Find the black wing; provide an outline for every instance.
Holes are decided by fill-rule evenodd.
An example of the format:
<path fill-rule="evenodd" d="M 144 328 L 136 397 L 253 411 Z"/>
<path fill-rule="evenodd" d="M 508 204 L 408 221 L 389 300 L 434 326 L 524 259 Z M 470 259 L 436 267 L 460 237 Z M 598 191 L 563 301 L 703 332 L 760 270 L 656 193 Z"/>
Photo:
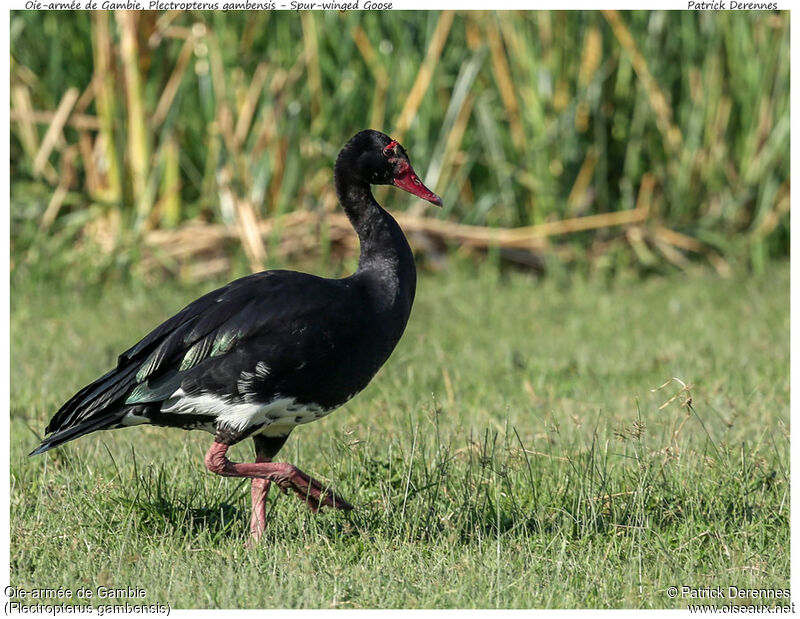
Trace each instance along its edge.
<path fill-rule="evenodd" d="M 192 369 L 208 359 L 227 356 L 239 343 L 255 336 L 281 329 L 281 325 L 303 316 L 329 313 L 339 296 L 343 280 L 327 280 L 310 275 L 291 271 L 269 271 L 246 276 L 199 298 L 157 327 L 136 344 L 119 356 L 117 367 L 81 390 L 62 406 L 49 422 L 45 432 L 50 434 L 31 455 L 42 452 L 92 431 L 117 425 L 133 406 L 161 402 L 174 392 Z"/>

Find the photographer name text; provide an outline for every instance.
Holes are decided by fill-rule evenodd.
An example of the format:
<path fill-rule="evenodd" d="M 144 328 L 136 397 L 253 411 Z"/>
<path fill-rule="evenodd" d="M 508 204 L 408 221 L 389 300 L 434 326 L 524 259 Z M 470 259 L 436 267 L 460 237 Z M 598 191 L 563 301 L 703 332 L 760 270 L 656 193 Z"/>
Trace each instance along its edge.
<path fill-rule="evenodd" d="M 752 2 L 736 0 L 713 0 L 709 1 L 703 0 L 689 0 L 686 7 L 690 10 L 778 10 L 778 5 L 777 1 L 765 2 Z"/>

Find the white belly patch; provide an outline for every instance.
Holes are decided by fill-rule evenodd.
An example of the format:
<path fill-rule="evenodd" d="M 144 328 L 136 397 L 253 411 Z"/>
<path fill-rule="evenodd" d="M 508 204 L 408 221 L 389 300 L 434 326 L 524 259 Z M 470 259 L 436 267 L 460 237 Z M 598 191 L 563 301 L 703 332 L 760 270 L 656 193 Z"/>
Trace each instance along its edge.
<path fill-rule="evenodd" d="M 215 418 L 214 425 L 223 426 L 237 432 L 244 431 L 253 426 L 264 426 L 263 431 L 283 429 L 289 430 L 294 426 L 311 422 L 321 418 L 333 411 L 316 404 L 300 404 L 293 398 L 279 397 L 268 403 L 259 403 L 250 401 L 238 402 L 229 402 L 225 398 L 211 394 L 188 395 L 178 388 L 161 406 L 161 412 L 172 414 L 186 414 L 207 415 Z M 213 432 L 212 427 L 204 428 Z"/>

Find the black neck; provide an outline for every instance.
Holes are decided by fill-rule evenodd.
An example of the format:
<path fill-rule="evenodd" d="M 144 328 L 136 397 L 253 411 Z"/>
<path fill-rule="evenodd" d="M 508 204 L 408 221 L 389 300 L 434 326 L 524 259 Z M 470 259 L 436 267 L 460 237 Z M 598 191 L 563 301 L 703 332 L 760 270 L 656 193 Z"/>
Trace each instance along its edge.
<path fill-rule="evenodd" d="M 412 252 L 402 231 L 394 218 L 379 205 L 373 196 L 369 184 L 350 178 L 338 165 L 335 174 L 335 183 L 338 198 L 357 234 L 360 242 L 360 256 L 357 274 L 376 280 L 380 288 L 379 293 L 386 295 L 386 300 L 390 305 L 401 300 L 401 296 L 408 304 L 408 312 L 413 301 L 416 282 L 416 271 Z"/>

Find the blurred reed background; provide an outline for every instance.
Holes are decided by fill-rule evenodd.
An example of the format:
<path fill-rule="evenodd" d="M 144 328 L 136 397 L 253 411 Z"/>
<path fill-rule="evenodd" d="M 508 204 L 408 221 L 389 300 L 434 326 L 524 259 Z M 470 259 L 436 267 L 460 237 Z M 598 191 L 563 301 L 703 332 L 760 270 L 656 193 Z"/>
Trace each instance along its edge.
<path fill-rule="evenodd" d="M 16 12 L 11 13 L 11 218 L 13 270 L 82 280 L 109 271 L 199 279 L 227 273 L 239 246 L 251 269 L 308 256 L 355 255 L 356 241 L 335 201 L 331 166 L 342 143 L 365 126 L 383 130 L 404 143 L 424 181 L 445 199 L 442 212 L 382 189 L 378 197 L 397 213 L 421 256 L 482 253 L 538 269 L 567 266 L 615 272 L 621 269 L 669 271 L 700 261 L 724 275 L 739 265 L 761 270 L 770 258 L 786 258 L 789 251 L 789 13 L 753 12 L 188 12 Z"/>

